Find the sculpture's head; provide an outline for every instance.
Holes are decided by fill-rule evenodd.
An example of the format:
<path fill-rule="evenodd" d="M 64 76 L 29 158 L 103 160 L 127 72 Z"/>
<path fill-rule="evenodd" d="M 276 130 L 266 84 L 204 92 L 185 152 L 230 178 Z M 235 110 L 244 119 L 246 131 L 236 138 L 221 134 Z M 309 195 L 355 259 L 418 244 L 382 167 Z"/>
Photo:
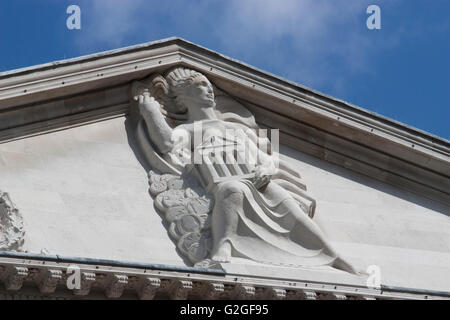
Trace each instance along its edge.
<path fill-rule="evenodd" d="M 212 85 L 204 75 L 194 70 L 178 67 L 169 72 L 166 77 L 166 80 L 169 85 L 170 95 L 180 107 L 186 108 L 188 112 L 193 108 L 213 108 L 215 105 L 214 91 Z"/>

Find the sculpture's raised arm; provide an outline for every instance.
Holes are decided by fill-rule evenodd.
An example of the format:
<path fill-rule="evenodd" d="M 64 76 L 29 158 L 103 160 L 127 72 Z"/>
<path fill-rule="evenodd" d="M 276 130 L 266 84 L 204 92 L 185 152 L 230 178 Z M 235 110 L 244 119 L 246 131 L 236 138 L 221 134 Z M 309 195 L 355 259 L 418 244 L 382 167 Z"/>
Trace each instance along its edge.
<path fill-rule="evenodd" d="M 168 124 L 161 111 L 160 104 L 152 97 L 147 89 L 138 88 L 140 89 L 133 88 L 134 94 L 136 94 L 134 98 L 137 100 L 139 111 L 146 126 L 150 138 L 153 143 L 161 154 L 165 154 L 171 150 L 173 146 L 172 135 L 173 129 Z M 133 84 L 133 86 L 137 86 L 139 84 Z"/>

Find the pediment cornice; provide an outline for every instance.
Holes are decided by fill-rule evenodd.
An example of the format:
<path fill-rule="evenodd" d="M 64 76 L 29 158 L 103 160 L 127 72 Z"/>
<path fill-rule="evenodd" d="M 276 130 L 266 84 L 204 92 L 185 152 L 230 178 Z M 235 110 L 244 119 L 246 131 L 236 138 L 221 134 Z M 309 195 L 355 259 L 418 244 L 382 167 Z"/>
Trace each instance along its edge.
<path fill-rule="evenodd" d="M 154 72 L 160 72 L 175 65 L 184 65 L 204 73 L 220 88 L 244 104 L 252 111 L 261 126 L 279 128 L 281 141 L 288 146 L 347 168 L 450 205 L 450 142 L 427 133 L 278 77 L 179 38 L 168 39 L 43 65 L 0 73 L 0 141 L 6 141 L 59 128 L 125 114 L 128 110 L 130 81 L 145 77 Z"/>
<path fill-rule="evenodd" d="M 0 297 L 6 298 L 12 296 L 16 299 L 50 299 L 54 298 L 65 299 L 136 299 L 149 300 L 157 298 L 178 300 L 195 299 L 227 299 L 302 300 L 396 300 L 400 299 L 417 300 L 449 300 L 450 293 L 418 289 L 381 286 L 381 288 L 367 288 L 362 278 L 350 281 L 337 272 L 332 274 L 333 280 L 319 281 L 309 273 L 310 278 L 300 280 L 286 279 L 279 277 L 266 277 L 229 273 L 222 270 L 205 269 L 94 259 L 5 252 L 0 252 L 0 281 L 4 290 L 0 287 Z M 68 289 L 69 277 L 74 275 L 75 269 L 80 273 L 80 288 Z"/>

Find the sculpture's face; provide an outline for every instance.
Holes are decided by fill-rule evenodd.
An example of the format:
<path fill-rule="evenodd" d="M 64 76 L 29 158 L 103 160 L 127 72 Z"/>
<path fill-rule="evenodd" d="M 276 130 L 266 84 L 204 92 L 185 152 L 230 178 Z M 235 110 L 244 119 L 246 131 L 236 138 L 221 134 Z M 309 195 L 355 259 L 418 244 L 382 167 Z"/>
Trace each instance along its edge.
<path fill-rule="evenodd" d="M 186 94 L 192 102 L 193 101 L 198 102 L 202 104 L 206 104 L 210 106 L 214 106 L 215 101 L 214 97 L 214 93 L 212 85 L 206 77 L 202 75 L 203 76 L 197 76 L 189 87 L 186 88 Z"/>

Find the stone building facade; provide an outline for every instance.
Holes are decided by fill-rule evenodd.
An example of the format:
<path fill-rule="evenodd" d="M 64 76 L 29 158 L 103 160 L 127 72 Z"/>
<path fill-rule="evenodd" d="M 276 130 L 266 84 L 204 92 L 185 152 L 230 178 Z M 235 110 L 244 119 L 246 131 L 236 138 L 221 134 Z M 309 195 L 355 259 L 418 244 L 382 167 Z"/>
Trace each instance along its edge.
<path fill-rule="evenodd" d="M 1 73 L 0 80 L 0 299 L 422 299 L 449 299 L 450 292 L 450 142 L 272 75 L 178 38 L 171 38 L 127 48 Z M 166 135 L 182 124 L 184 129 L 199 119 L 211 127 L 239 125 L 254 129 L 278 129 L 280 146 L 263 154 L 278 157 L 276 173 L 233 172 L 224 167 L 186 166 L 173 157 L 176 144 Z M 212 97 L 213 118 L 196 114 L 195 107 Z M 196 180 L 185 171 L 211 174 L 209 184 Z"/>

